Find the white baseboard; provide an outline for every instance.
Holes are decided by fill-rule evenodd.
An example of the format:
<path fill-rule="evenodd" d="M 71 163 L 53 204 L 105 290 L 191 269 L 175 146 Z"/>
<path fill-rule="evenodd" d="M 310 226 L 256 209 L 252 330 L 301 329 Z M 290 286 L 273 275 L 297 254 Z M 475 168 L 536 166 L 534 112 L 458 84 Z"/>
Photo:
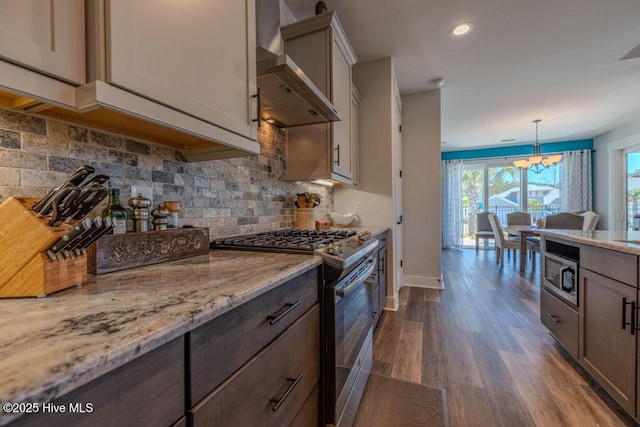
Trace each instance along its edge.
<path fill-rule="evenodd" d="M 444 284 L 442 276 L 438 277 L 421 276 L 403 275 L 403 286 L 414 287 L 427 288 L 440 289 L 444 289 Z"/>
<path fill-rule="evenodd" d="M 399 307 L 399 296 L 396 292 L 396 295 L 392 297 L 387 296 L 385 301 L 385 305 L 383 308 L 384 310 L 393 311 L 397 311 Z"/>

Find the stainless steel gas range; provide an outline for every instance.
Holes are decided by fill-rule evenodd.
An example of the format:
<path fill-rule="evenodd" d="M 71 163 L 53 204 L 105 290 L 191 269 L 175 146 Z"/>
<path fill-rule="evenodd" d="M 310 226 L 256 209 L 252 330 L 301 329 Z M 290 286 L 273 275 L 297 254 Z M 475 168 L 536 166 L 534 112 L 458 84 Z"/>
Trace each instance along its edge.
<path fill-rule="evenodd" d="M 373 324 L 372 285 L 368 279 L 376 269 L 378 241 L 367 232 L 359 233 L 352 230 L 335 230 L 315 231 L 286 229 L 277 231 L 232 237 L 215 240 L 211 243 L 211 249 L 233 249 L 316 254 L 324 259 L 322 271 L 323 295 L 319 295 L 322 306 L 322 331 L 323 389 L 324 424 L 346 426 L 352 424 L 370 372 L 372 361 Z"/>

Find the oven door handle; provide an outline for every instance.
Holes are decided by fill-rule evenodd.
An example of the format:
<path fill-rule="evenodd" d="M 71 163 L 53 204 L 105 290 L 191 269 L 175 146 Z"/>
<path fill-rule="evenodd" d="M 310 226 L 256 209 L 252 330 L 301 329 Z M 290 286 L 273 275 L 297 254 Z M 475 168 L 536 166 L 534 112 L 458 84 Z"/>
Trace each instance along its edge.
<path fill-rule="evenodd" d="M 354 278 L 351 284 L 346 287 L 341 289 L 337 289 L 335 292 L 338 297 L 344 298 L 357 289 L 371 274 L 375 268 L 375 258 L 371 257 L 366 262 L 370 264 L 364 271 Z"/>

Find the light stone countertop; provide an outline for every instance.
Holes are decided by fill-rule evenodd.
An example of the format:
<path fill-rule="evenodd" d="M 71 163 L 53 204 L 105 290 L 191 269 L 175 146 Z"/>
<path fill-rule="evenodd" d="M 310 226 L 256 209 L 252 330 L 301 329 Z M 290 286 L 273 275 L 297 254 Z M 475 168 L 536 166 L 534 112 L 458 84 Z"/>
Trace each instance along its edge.
<path fill-rule="evenodd" d="M 321 264 L 319 256 L 276 253 L 215 250 L 208 254 L 181 260 L 97 276 L 91 276 L 83 287 L 66 290 L 43 298 L 0 299 L 0 402 L 48 402 L 199 326 L 257 296 Z M 15 418 L 0 411 L 0 426 Z"/>
<path fill-rule="evenodd" d="M 556 230 L 538 229 L 537 234 L 573 242 L 617 251 L 640 256 L 640 231 L 617 231 L 599 230 L 591 231 L 569 230 Z M 632 242 L 624 242 L 625 240 Z"/>

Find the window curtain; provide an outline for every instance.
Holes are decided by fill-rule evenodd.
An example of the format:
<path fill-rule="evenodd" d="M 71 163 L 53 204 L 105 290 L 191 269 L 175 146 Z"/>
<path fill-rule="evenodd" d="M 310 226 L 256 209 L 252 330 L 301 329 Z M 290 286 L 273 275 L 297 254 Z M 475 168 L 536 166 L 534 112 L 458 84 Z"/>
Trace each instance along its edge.
<path fill-rule="evenodd" d="M 462 223 L 463 219 L 462 204 L 462 185 L 461 180 L 462 164 L 462 160 L 451 160 L 447 161 L 442 161 L 442 165 L 441 169 L 442 173 L 442 204 L 442 248 L 450 248 L 462 245 Z"/>
<path fill-rule="evenodd" d="M 592 210 L 592 173 L 591 150 L 563 152 L 562 156 L 562 177 L 560 187 L 560 192 L 561 198 L 560 207 L 561 211 L 568 212 L 575 212 L 579 211 Z"/>

